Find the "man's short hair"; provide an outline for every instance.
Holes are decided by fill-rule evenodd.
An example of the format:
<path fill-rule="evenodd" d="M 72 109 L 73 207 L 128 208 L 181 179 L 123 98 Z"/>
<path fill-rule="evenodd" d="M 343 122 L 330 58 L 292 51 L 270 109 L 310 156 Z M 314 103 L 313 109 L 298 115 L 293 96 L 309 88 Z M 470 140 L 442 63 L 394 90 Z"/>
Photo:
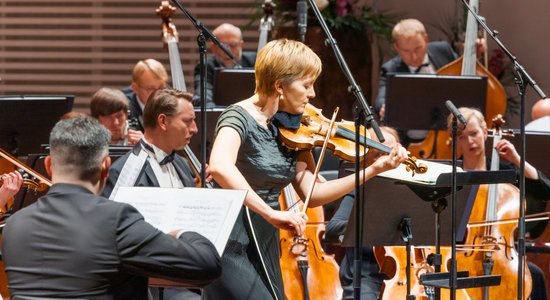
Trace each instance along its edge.
<path fill-rule="evenodd" d="M 155 77 L 167 83 L 169 77 L 166 70 L 162 64 L 158 61 L 154 59 L 148 58 L 150 59 L 141 60 L 137 62 L 132 71 L 132 81 L 137 83 L 144 73 L 148 71 L 152 73 Z"/>
<path fill-rule="evenodd" d="M 103 159 L 108 155 L 108 146 L 110 139 L 110 132 L 94 118 L 86 116 L 78 117 L 61 120 L 54 126 L 50 134 L 50 153 L 55 172 L 72 175 L 80 180 L 89 180 L 94 178 L 100 172 Z"/>
<path fill-rule="evenodd" d="M 94 118 L 98 118 L 100 116 L 107 116 L 118 112 L 122 110 L 126 113 L 129 107 L 128 100 L 122 91 L 106 87 L 103 87 L 98 90 L 92 97 L 90 106 L 91 114 Z"/>
<path fill-rule="evenodd" d="M 393 42 L 401 38 L 410 38 L 419 35 L 423 36 L 427 36 L 426 30 L 424 25 L 420 21 L 416 19 L 411 18 L 409 19 L 404 19 L 398 22 L 394 27 L 392 31 L 392 36 Z"/>
<path fill-rule="evenodd" d="M 183 99 L 192 103 L 193 94 L 169 88 L 156 90 L 149 98 L 144 108 L 143 115 L 143 122 L 144 128 L 156 128 L 158 116 L 162 114 L 169 116 L 178 113 L 178 107 L 180 99 Z"/>

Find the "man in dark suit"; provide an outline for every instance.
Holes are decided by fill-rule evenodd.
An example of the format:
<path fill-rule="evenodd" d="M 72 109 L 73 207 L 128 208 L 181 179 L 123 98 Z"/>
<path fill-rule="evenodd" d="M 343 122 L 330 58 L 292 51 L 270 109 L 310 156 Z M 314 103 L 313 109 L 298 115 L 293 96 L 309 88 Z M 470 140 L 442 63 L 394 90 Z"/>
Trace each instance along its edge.
<path fill-rule="evenodd" d="M 146 159 L 142 165 L 137 168 L 138 174 L 132 186 L 167 187 L 189 187 L 194 186 L 194 174 L 183 158 L 174 152 L 183 149 L 190 141 L 193 135 L 199 132 L 195 123 L 195 116 L 192 104 L 192 97 L 190 93 L 182 92 L 172 89 L 162 89 L 155 92 L 150 98 L 145 107 L 143 117 L 145 130 L 143 139 L 129 152 L 115 162 L 109 170 L 110 174 L 103 193 L 104 197 L 110 197 L 111 193 L 116 185 L 120 175 L 129 159 L 138 156 L 143 152 Z"/>
<path fill-rule="evenodd" d="M 207 75 L 206 88 L 206 106 L 211 107 L 216 105 L 213 98 L 214 80 L 215 70 L 222 68 L 234 68 L 239 67 L 244 68 L 253 68 L 256 60 L 256 52 L 243 52 L 242 49 L 244 42 L 242 38 L 242 33 L 240 29 L 232 24 L 225 23 L 220 25 L 213 30 L 213 34 L 217 37 L 219 41 L 225 45 L 228 50 L 232 53 L 239 65 L 237 66 L 233 60 L 229 57 L 216 45 L 210 41 L 209 48 L 214 55 L 209 57 L 206 62 L 206 71 Z M 194 71 L 194 92 L 193 101 L 196 106 L 200 106 L 200 98 L 201 94 L 200 87 L 200 65 L 197 64 Z"/>
<path fill-rule="evenodd" d="M 378 95 L 375 104 L 375 109 L 379 114 L 382 121 L 384 117 L 386 89 L 386 81 L 389 73 L 435 74 L 438 69 L 447 64 L 455 60 L 457 56 L 449 43 L 441 41 L 434 42 L 430 42 L 424 26 L 421 22 L 415 19 L 404 19 L 394 26 L 392 33 L 393 42 L 393 46 L 398 55 L 393 58 L 382 65 L 380 74 Z"/>
<path fill-rule="evenodd" d="M 117 186 L 131 185 L 136 186 L 159 187 L 169 187 L 178 188 L 195 186 L 193 173 L 188 165 L 181 156 L 177 155 L 175 151 L 182 150 L 190 141 L 191 137 L 199 131 L 196 126 L 191 94 L 171 89 L 162 89 L 156 91 L 149 99 L 144 109 L 143 120 L 145 129 L 143 139 L 128 153 L 119 159 L 112 165 L 107 183 L 103 193 L 105 197 L 113 198 L 112 192 L 117 190 Z M 191 291 L 183 289 L 165 289 L 164 294 L 164 299 L 200 299 L 199 295 Z M 141 156 L 145 158 L 141 166 L 131 167 L 132 161 Z M 128 175 L 124 169 L 135 170 L 135 174 Z M 128 184 L 128 178 L 132 178 L 132 182 Z M 127 174 L 122 176 L 127 178 L 121 178 L 122 173 Z"/>
<path fill-rule="evenodd" d="M 144 131 L 142 115 L 144 106 L 152 93 L 159 89 L 166 87 L 168 79 L 168 74 L 162 63 L 154 59 L 148 58 L 150 59 L 141 60 L 137 62 L 132 71 L 132 80 L 131 85 L 123 89 L 122 90 L 128 99 L 129 101 L 130 115 L 130 119 L 137 121 L 135 128 L 130 128 L 137 130 Z"/>
<path fill-rule="evenodd" d="M 147 299 L 147 276 L 161 277 L 204 286 L 221 275 L 220 258 L 213 244 L 197 233 L 182 231 L 168 235 L 161 232 L 146 222 L 138 211 L 130 205 L 113 201 L 97 196 L 105 185 L 110 164 L 108 153 L 109 133 L 98 121 L 90 117 L 78 117 L 59 121 L 52 130 L 50 137 L 50 155 L 45 160 L 46 169 L 52 178 L 53 185 L 47 194 L 9 218 L 4 230 L 3 257 L 8 275 L 11 299 Z"/>

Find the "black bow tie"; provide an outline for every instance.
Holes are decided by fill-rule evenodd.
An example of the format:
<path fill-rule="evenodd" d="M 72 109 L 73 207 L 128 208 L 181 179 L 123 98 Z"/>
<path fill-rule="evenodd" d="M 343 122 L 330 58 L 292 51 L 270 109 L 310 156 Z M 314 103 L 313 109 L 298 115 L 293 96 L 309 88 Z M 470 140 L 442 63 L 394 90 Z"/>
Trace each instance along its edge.
<path fill-rule="evenodd" d="M 162 159 L 159 163 L 161 166 L 171 162 L 175 159 L 174 158 L 176 152 L 175 151 L 171 151 L 173 152 L 171 153 Z M 154 149 L 148 144 L 142 141 L 142 143 L 141 143 L 143 147 L 152 153 L 155 153 Z"/>
<path fill-rule="evenodd" d="M 175 154 L 177 152 L 173 151 L 171 151 L 173 152 L 163 158 L 159 163 L 160 166 L 161 164 L 161 166 L 171 162 L 174 160 Z"/>
<path fill-rule="evenodd" d="M 427 67 L 429 66 L 429 62 L 428 62 L 426 63 L 425 63 L 421 65 L 416 69 L 414 73 L 417 74 L 419 73 L 422 68 Z"/>

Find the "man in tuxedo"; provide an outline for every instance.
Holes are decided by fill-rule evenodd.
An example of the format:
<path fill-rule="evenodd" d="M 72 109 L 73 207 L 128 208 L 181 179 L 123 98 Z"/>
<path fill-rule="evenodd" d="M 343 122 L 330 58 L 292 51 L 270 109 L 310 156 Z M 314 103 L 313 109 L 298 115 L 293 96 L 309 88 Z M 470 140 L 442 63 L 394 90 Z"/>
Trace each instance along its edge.
<path fill-rule="evenodd" d="M 114 162 L 109 171 L 109 177 L 103 192 L 104 197 L 110 197 L 129 158 L 142 156 L 146 157 L 142 165 L 135 168 L 139 173 L 134 175 L 133 186 L 166 187 L 173 187 L 178 188 L 195 186 L 194 181 L 194 174 L 184 159 L 175 152 L 184 148 L 198 131 L 195 121 L 195 116 L 192 103 L 192 97 L 190 93 L 182 92 L 172 89 L 163 89 L 155 91 L 144 108 L 143 120 L 145 129 L 143 139 L 129 152 Z"/>
<path fill-rule="evenodd" d="M 218 46 L 211 42 L 207 46 L 214 55 L 209 57 L 206 62 L 206 71 L 207 75 L 206 88 L 206 106 L 209 107 L 215 106 L 213 95 L 215 70 L 222 68 L 253 68 L 256 60 L 256 52 L 243 52 L 242 49 L 244 43 L 241 30 L 237 27 L 228 23 L 223 23 L 214 29 L 213 33 L 218 39 L 233 55 L 238 63 L 238 67 L 234 61 L 223 52 Z M 200 106 L 200 98 L 201 94 L 200 87 L 200 65 L 197 64 L 194 71 L 194 92 L 193 101 L 196 106 Z M 236 101 L 241 99 L 235 99 Z"/>
<path fill-rule="evenodd" d="M 110 162 L 108 154 L 109 133 L 98 121 L 90 117 L 77 117 L 59 121 L 52 130 L 50 137 L 50 154 L 45 160 L 46 171 L 51 175 L 53 184 L 47 194 L 9 218 L 4 231 L 3 256 L 9 281 L 10 293 L 13 299 L 58 299 L 62 298 L 83 299 L 148 299 L 147 276 L 155 276 L 181 281 L 200 286 L 208 283 L 220 276 L 221 268 L 220 258 L 213 244 L 195 232 L 174 232 L 169 235 L 163 233 L 144 221 L 143 217 L 133 206 L 97 196 L 102 190 L 107 179 Z"/>
<path fill-rule="evenodd" d="M 128 99 L 129 100 L 130 116 L 131 119 L 137 120 L 137 127 L 133 129 L 144 131 L 142 115 L 145 104 L 152 93 L 159 89 L 166 87 L 169 77 L 165 68 L 159 61 L 149 58 L 137 62 L 132 71 L 132 80 L 131 85 L 122 90 Z"/>
<path fill-rule="evenodd" d="M 195 123 L 195 116 L 190 93 L 182 92 L 172 89 L 161 89 L 153 93 L 144 108 L 143 119 L 145 129 L 143 139 L 129 152 L 114 163 L 111 167 L 108 181 L 103 193 L 104 197 L 114 198 L 118 186 L 128 185 L 128 178 L 132 178 L 133 186 L 162 187 L 175 188 L 194 187 L 194 174 L 183 158 L 174 152 L 183 149 L 190 141 L 193 135 L 199 132 Z M 185 289 L 165 289 L 164 294 L 164 299 L 200 299 L 200 295 Z M 140 157 L 144 157 L 139 166 L 136 166 L 131 162 Z M 128 174 L 124 169 L 133 170 L 140 173 Z M 121 178 L 121 174 L 127 174 L 122 176 L 127 178 Z"/>

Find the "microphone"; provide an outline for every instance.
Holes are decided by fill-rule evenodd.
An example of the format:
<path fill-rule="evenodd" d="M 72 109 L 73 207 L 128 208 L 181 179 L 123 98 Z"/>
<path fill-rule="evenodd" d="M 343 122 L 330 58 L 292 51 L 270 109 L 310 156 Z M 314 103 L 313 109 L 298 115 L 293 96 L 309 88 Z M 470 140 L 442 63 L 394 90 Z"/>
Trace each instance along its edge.
<path fill-rule="evenodd" d="M 448 100 L 444 103 L 447 107 L 456 118 L 463 124 L 464 128 L 465 128 L 467 123 L 464 117 L 463 116 L 456 107 L 451 101 L 452 100 Z"/>
<path fill-rule="evenodd" d="M 305 36 L 307 28 L 307 12 L 308 8 L 307 3 L 306 1 L 300 0 L 301 1 L 297 1 L 296 8 L 297 8 L 296 12 L 297 16 L 297 24 L 300 40 L 303 44 L 305 41 Z"/>

